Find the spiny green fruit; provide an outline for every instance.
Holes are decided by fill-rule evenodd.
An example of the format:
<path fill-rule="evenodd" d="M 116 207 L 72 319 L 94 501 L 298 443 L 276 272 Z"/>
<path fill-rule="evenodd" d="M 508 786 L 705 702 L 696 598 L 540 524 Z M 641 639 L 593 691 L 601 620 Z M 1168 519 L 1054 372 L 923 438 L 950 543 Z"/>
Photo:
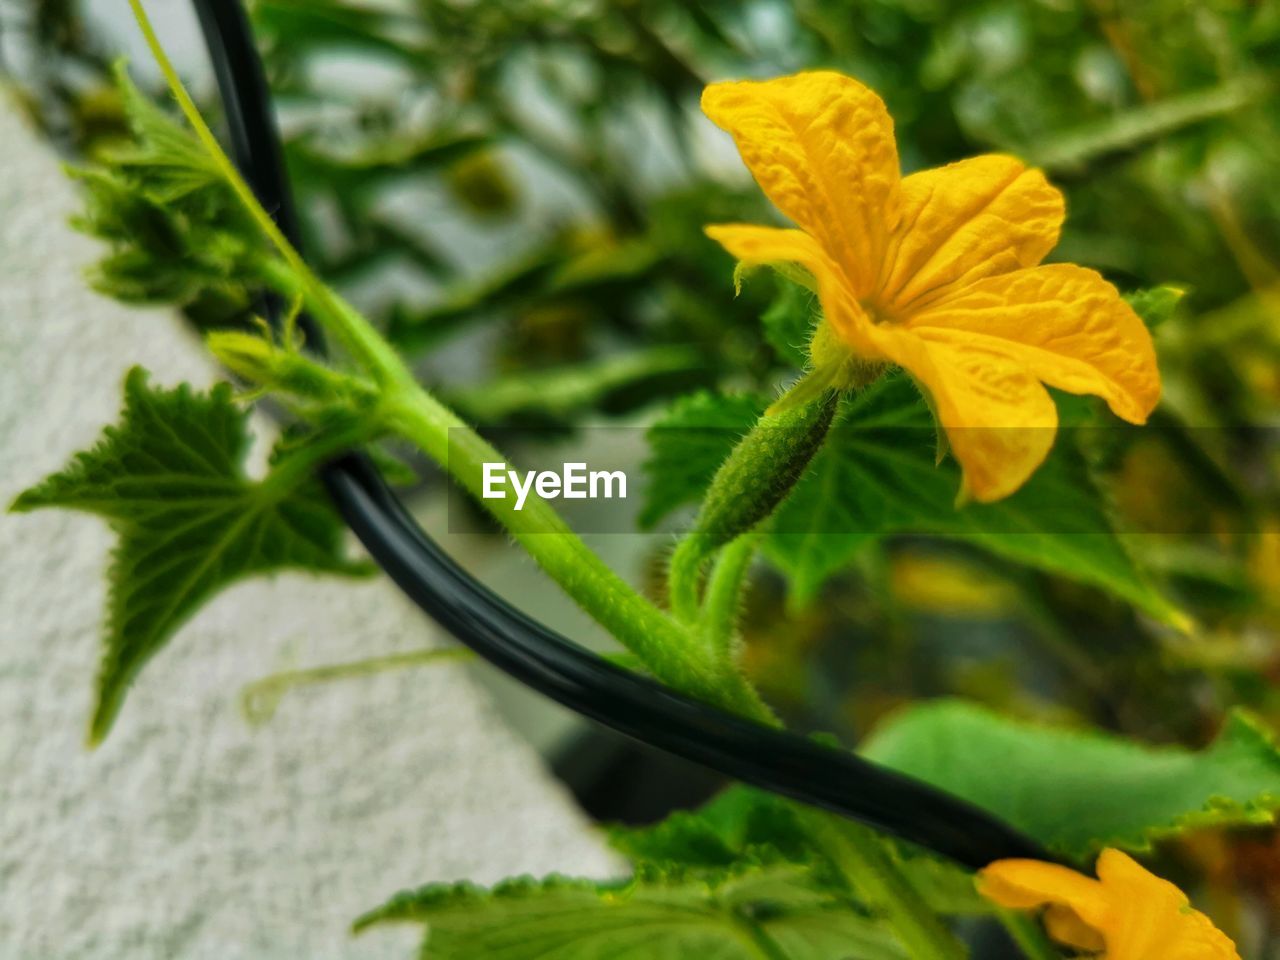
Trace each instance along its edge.
<path fill-rule="evenodd" d="M 737 445 L 715 475 L 700 512 L 694 533 L 708 552 L 729 542 L 767 518 L 789 493 L 823 443 L 831 424 L 837 404 L 836 393 L 828 392 L 810 403 L 773 414 L 765 414 Z"/>

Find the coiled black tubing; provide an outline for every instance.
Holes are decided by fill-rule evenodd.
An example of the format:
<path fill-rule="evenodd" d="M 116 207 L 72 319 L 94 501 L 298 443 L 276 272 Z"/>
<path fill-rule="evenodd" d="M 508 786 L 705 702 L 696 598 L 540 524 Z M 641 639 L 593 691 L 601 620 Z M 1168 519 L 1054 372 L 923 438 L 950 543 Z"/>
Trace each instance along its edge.
<path fill-rule="evenodd" d="M 703 765 L 729 777 L 891 833 L 975 869 L 1002 858 L 1054 859 L 1034 841 L 971 803 L 847 752 L 745 719 L 693 699 L 600 658 L 513 607 L 461 568 L 411 517 L 367 456 L 351 452 L 322 467 L 322 480 L 336 508 L 376 562 L 423 611 L 479 656 L 533 689 L 580 714 L 639 741 Z M 300 243 L 297 219 L 262 65 L 240 0 L 194 0 L 223 102 L 234 158 L 253 191 L 292 243 Z M 317 330 L 307 335 L 312 349 L 322 349 Z"/>

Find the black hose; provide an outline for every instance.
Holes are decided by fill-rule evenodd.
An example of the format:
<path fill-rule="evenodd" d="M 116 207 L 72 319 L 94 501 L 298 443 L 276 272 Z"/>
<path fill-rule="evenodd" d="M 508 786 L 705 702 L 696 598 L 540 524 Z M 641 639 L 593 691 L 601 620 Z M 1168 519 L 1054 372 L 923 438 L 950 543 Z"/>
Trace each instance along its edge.
<path fill-rule="evenodd" d="M 422 610 L 477 654 L 526 685 L 577 712 L 630 737 L 701 764 L 733 778 L 884 830 L 976 869 L 1002 858 L 1054 859 L 1039 844 L 978 807 L 924 783 L 801 736 L 751 722 L 688 697 L 598 657 L 508 604 L 464 570 L 416 524 L 368 458 L 353 452 L 323 467 L 322 479 L 336 507 L 377 563 Z M 299 234 L 263 68 L 252 41 L 249 23 L 238 0 L 194 0 L 221 91 L 237 164 L 261 202 L 296 246 Z M 318 344 L 313 330 L 307 342 Z"/>

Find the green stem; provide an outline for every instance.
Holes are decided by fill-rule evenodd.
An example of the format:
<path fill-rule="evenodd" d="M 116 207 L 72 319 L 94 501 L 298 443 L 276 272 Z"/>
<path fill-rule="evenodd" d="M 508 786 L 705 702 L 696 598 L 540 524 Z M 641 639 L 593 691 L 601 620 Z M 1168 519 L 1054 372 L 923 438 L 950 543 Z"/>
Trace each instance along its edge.
<path fill-rule="evenodd" d="M 869 828 L 814 810 L 807 810 L 805 819 L 811 831 L 835 866 L 844 874 L 847 884 L 875 910 L 883 913 L 913 960 L 966 960 L 967 951 L 907 880 L 884 849 L 882 840 Z"/>
<path fill-rule="evenodd" d="M 697 621 L 700 607 L 699 590 L 703 561 L 715 550 L 709 538 L 696 532 L 688 535 L 677 544 L 668 564 L 668 584 L 669 600 L 672 612 L 681 623 L 692 625 Z"/>
<path fill-rule="evenodd" d="M 730 659 L 737 618 L 740 609 L 742 588 L 759 540 L 759 534 L 750 533 L 740 537 L 722 550 L 708 580 L 699 629 L 712 651 L 719 657 Z"/>
<path fill-rule="evenodd" d="M 736 672 L 723 670 L 692 643 L 689 633 L 628 585 L 574 534 L 556 511 L 544 500 L 531 494 L 520 510 L 512 497 L 483 499 L 483 464 L 505 462 L 502 456 L 454 414 L 420 388 L 414 387 L 387 406 L 388 427 L 426 452 L 503 525 L 551 577 L 620 642 L 642 659 L 655 676 L 682 690 L 762 719 L 769 715 L 767 709 Z"/>
<path fill-rule="evenodd" d="M 376 357 L 374 375 L 382 384 L 381 419 L 386 428 L 419 447 L 475 498 L 579 605 L 644 662 L 654 676 L 679 689 L 757 719 L 772 722 L 772 714 L 736 670 L 726 670 L 699 649 L 688 632 L 633 589 L 585 545 L 546 501 L 532 493 L 519 510 L 512 498 L 484 498 L 484 463 L 505 464 L 505 459 L 457 415 L 416 383 L 402 362 L 363 317 L 330 292 L 314 300 L 308 288 L 300 289 L 314 316 L 328 328 L 343 331 L 344 340 L 360 344 L 364 355 Z M 279 263 L 264 265 L 263 272 L 281 292 L 291 292 L 297 284 L 294 271 Z"/>

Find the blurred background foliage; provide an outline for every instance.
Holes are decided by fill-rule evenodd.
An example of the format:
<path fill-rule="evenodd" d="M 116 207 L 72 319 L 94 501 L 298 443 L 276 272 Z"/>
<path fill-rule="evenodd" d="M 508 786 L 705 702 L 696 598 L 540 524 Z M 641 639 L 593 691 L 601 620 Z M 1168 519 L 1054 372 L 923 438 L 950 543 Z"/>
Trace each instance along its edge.
<path fill-rule="evenodd" d="M 747 669 L 797 726 L 858 738 L 886 709 L 909 699 L 956 691 L 1020 714 L 1061 714 L 1157 741 L 1207 742 L 1229 704 L 1248 704 L 1279 722 L 1280 445 L 1280 3 L 1275 0 L 614 0 L 258 0 L 250 6 L 280 110 L 310 258 L 420 363 L 422 376 L 482 426 L 643 423 L 693 389 L 768 391 L 795 373 L 795 352 L 772 347 L 760 320 L 783 290 L 763 275 L 734 298 L 731 261 L 701 234 L 704 223 L 774 218 L 727 141 L 697 113 L 698 94 L 709 80 L 828 67 L 860 77 L 888 101 L 907 172 L 990 151 L 1010 151 L 1044 167 L 1068 195 L 1068 222 L 1054 258 L 1098 268 L 1124 291 L 1173 283 L 1187 295 L 1156 331 L 1166 394 L 1151 431 L 1117 428 L 1091 453 L 1130 551 L 1196 624 L 1186 633 L 1153 622 L 1093 589 L 1001 560 L 956 541 L 904 536 L 871 542 L 807 605 L 788 604 L 784 582 L 760 570 L 744 616 Z M 35 120 L 68 150 L 92 156 L 124 132 L 107 53 L 73 0 L 33 0 L 21 25 L 42 52 L 21 67 L 18 94 Z M 1245 945 L 1280 938 L 1280 898 L 1280 838 L 1262 830 L 1228 837 L 1205 835 L 1168 851 L 1171 877 L 1194 865 Z M 223 286 L 193 291 L 183 307 L 201 325 L 248 317 L 252 293 Z M 653 540 L 655 594 L 665 541 Z"/>

